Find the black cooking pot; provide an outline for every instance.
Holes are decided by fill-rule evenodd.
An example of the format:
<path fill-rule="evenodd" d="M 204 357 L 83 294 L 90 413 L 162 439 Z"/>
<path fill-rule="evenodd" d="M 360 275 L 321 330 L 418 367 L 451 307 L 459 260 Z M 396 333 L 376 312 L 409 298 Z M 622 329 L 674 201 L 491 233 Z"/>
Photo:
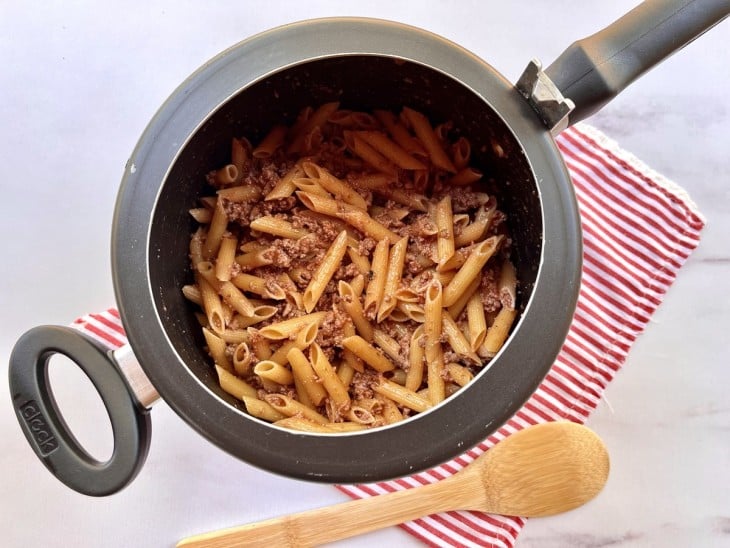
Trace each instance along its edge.
<path fill-rule="evenodd" d="M 730 8 L 726 0 L 647 2 L 597 35 L 574 44 L 545 72 L 533 61 L 514 87 L 482 60 L 454 44 L 427 32 L 391 22 L 352 18 L 313 20 L 282 27 L 243 41 L 207 63 L 179 87 L 151 121 L 127 165 L 116 206 L 112 243 L 113 272 L 117 301 L 131 346 L 109 353 L 81 334 L 65 327 L 38 327 L 21 336 L 11 356 L 9 372 L 13 403 L 23 431 L 39 457 L 58 478 L 83 494 L 104 495 L 118 491 L 136 475 L 146 456 L 150 434 L 149 409 L 158 394 L 203 436 L 240 459 L 271 471 L 299 478 L 330 482 L 368 482 L 405 475 L 442 463 L 483 440 L 513 415 L 538 387 L 564 342 L 576 303 L 581 269 L 581 226 L 572 185 L 552 135 L 595 111 L 643 72 L 727 16 Z M 424 112 L 433 120 L 451 120 L 472 143 L 473 161 L 498 182 L 498 202 L 508 216 L 520 286 L 518 322 L 504 348 L 469 385 L 441 405 L 396 425 L 362 432 L 331 435 L 292 432 L 248 416 L 241 402 L 222 391 L 208 359 L 193 310 L 182 296 L 181 287 L 189 281 L 188 246 L 193 224 L 187 211 L 203 193 L 206 173 L 227 162 L 232 136 L 246 135 L 255 143 L 273 124 L 290 123 L 301 108 L 336 100 L 346 108 L 399 110 L 404 104 Z M 55 352 L 67 355 L 85 371 L 101 395 L 113 424 L 114 450 L 109 462 L 96 462 L 76 442 L 59 413 L 48 385 L 48 360 Z"/>

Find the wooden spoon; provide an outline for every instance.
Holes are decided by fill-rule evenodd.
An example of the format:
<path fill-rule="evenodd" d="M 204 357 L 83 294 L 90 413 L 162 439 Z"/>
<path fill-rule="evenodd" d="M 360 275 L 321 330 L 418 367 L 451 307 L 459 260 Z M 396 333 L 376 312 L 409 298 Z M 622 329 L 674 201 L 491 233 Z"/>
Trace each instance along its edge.
<path fill-rule="evenodd" d="M 286 546 L 299 547 L 318 545 L 409 521 L 423 516 L 451 510 L 476 510 L 493 513 L 531 517 L 546 516 L 570 510 L 582 505 L 596 496 L 604 486 L 609 472 L 609 458 L 604 444 L 596 434 L 586 427 L 570 422 L 552 422 L 529 427 L 508 437 L 455 475 L 433 484 L 276 518 L 190 537 L 178 542 L 178 547 Z"/>

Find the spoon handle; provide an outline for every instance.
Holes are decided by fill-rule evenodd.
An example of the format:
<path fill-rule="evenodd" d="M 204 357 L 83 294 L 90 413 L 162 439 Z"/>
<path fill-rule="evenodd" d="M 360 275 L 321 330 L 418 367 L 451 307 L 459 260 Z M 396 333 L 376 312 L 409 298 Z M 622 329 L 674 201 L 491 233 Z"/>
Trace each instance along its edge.
<path fill-rule="evenodd" d="M 342 539 L 398 524 L 427 515 L 455 509 L 466 509 L 463 505 L 468 497 L 460 493 L 461 488 L 460 473 L 437 483 L 369 498 L 350 501 L 327 507 L 302 512 L 227 529 L 196 535 L 182 540 L 176 545 L 181 548 L 218 548 L 240 546 L 262 546 L 302 547 L 318 545 Z"/>

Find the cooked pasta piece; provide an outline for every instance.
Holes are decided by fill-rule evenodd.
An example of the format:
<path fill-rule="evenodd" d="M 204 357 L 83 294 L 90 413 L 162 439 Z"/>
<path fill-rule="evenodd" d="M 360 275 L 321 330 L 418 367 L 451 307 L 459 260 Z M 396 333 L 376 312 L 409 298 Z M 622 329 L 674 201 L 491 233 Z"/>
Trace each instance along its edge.
<path fill-rule="evenodd" d="M 373 338 L 373 327 L 366 317 L 361 302 L 350 284 L 341 280 L 338 284 L 338 292 L 342 300 L 342 306 L 352 319 L 354 325 L 359 335 L 363 337 L 367 342 L 372 342 Z"/>
<path fill-rule="evenodd" d="M 300 229 L 294 228 L 291 223 L 275 217 L 265 216 L 253 220 L 250 224 L 251 229 L 285 238 L 299 239 L 307 235 L 307 231 Z"/>
<path fill-rule="evenodd" d="M 475 246 L 462 266 L 448 285 L 444 290 L 443 301 L 444 306 L 448 307 L 454 304 L 463 294 L 469 286 L 480 274 L 481 270 L 487 262 L 494 254 L 498 246 L 502 239 L 502 236 L 493 236 Z"/>
<path fill-rule="evenodd" d="M 261 328 L 258 332 L 265 338 L 275 340 L 282 340 L 294 335 L 309 324 L 313 323 L 319 326 L 326 316 L 326 312 L 315 312 L 313 313 L 295 317 L 268 325 Z"/>
<path fill-rule="evenodd" d="M 305 310 L 309 313 L 314 309 L 326 286 L 334 274 L 341 264 L 347 247 L 347 231 L 342 231 L 328 249 L 322 261 L 313 274 L 310 282 L 303 294 L 303 302 Z"/>
<path fill-rule="evenodd" d="M 451 201 L 451 196 L 448 195 L 439 201 L 434 210 L 434 218 L 437 229 L 437 247 L 438 263 L 437 270 L 441 271 L 452 257 L 455 251 L 454 232 L 454 222 Z"/>
<path fill-rule="evenodd" d="M 476 351 L 481 345 L 486 335 L 487 327 L 483 304 L 481 300 L 481 296 L 475 292 L 469 299 L 467 303 L 467 318 L 469 337 L 469 345 L 472 351 Z"/>
<path fill-rule="evenodd" d="M 516 316 L 516 309 L 502 308 L 489 328 L 482 347 L 484 354 L 488 357 L 492 357 L 500 350 L 506 339 Z"/>
<path fill-rule="evenodd" d="M 392 362 L 373 346 L 368 343 L 365 339 L 356 335 L 342 338 L 342 345 L 346 348 L 350 350 L 374 369 L 380 372 L 392 371 L 395 367 Z"/>
<path fill-rule="evenodd" d="M 319 382 L 321 382 L 339 413 L 348 409 L 350 405 L 350 397 L 347 389 L 338 376 L 324 353 L 318 344 L 314 343 L 310 349 L 310 356 L 312 366 L 317 375 Z"/>
<path fill-rule="evenodd" d="M 286 416 L 275 409 L 266 402 L 255 397 L 245 396 L 241 399 L 243 399 L 247 412 L 253 416 L 260 418 L 269 422 L 275 422 L 286 418 Z"/>
<path fill-rule="evenodd" d="M 356 135 L 388 160 L 400 168 L 408 170 L 427 169 L 425 165 L 412 156 L 395 142 L 390 140 L 385 134 L 375 131 L 359 131 Z"/>
<path fill-rule="evenodd" d="M 388 266 L 386 272 L 383 293 L 378 309 L 377 318 L 378 323 L 382 322 L 392 311 L 395 307 L 397 303 L 397 297 L 396 292 L 401 282 L 403 269 L 405 262 L 408 241 L 408 237 L 401 239 L 392 246 L 389 252 Z"/>
<path fill-rule="evenodd" d="M 367 286 L 363 307 L 365 312 L 370 314 L 375 317 L 383 297 L 387 276 L 387 272 L 389 256 L 389 241 L 384 239 L 379 241 L 374 250 L 371 265 L 370 281 Z"/>
<path fill-rule="evenodd" d="M 270 158 L 274 153 L 283 143 L 288 130 L 287 126 L 278 125 L 273 127 L 256 148 L 252 152 L 252 156 L 256 158 Z"/>
<path fill-rule="evenodd" d="M 363 209 L 367 208 L 367 201 L 351 187 L 347 184 L 333 175 L 326 169 L 312 162 L 303 162 L 302 167 L 306 175 L 313 180 L 319 183 L 320 186 L 345 202 L 356 207 Z"/>
<path fill-rule="evenodd" d="M 427 383 L 429 390 L 429 401 L 434 405 L 445 399 L 445 387 L 442 373 L 444 365 L 443 350 L 441 343 L 442 327 L 442 285 L 435 279 L 426 290 L 424 309 L 425 319 L 424 328 L 425 344 L 424 353 L 427 365 Z"/>
<path fill-rule="evenodd" d="M 415 133 L 427 151 L 432 163 L 439 168 L 452 173 L 456 173 L 456 169 L 446 153 L 443 149 L 439 140 L 426 116 L 408 107 L 404 107 L 403 112 L 410 123 Z"/>
<path fill-rule="evenodd" d="M 318 377 L 309 360 L 299 348 L 291 348 L 287 355 L 287 359 L 291 366 L 292 372 L 295 378 L 300 381 L 301 388 L 305 391 L 309 399 L 317 406 L 321 405 L 324 400 L 327 396 L 327 392 L 323 386 L 318 380 Z M 302 399 L 302 393 L 298 390 L 300 399 Z"/>

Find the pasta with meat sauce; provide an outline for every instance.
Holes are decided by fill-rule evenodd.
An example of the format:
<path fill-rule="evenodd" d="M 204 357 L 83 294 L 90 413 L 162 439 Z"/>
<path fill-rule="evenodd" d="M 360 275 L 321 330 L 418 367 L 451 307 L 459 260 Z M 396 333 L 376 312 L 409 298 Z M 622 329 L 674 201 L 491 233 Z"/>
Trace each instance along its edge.
<path fill-rule="evenodd" d="M 515 320 L 517 279 L 510 255 L 511 239 L 495 198 L 483 190 L 481 171 L 470 165 L 470 143 L 447 123 L 434 126 L 421 112 L 405 107 L 398 113 L 378 109 L 371 113 L 346 110 L 335 102 L 303 110 L 290 127 L 277 125 L 255 146 L 243 137 L 232 139 L 230 163 L 208 174 L 207 181 L 214 191 L 189 212 L 199 225 L 190 239 L 190 258 L 194 282 L 181 288 L 185 297 L 198 306 L 198 319 L 222 389 L 242 401 L 251 415 L 294 430 L 333 433 L 383 426 L 431 408 L 463 387 L 500 350 Z"/>

